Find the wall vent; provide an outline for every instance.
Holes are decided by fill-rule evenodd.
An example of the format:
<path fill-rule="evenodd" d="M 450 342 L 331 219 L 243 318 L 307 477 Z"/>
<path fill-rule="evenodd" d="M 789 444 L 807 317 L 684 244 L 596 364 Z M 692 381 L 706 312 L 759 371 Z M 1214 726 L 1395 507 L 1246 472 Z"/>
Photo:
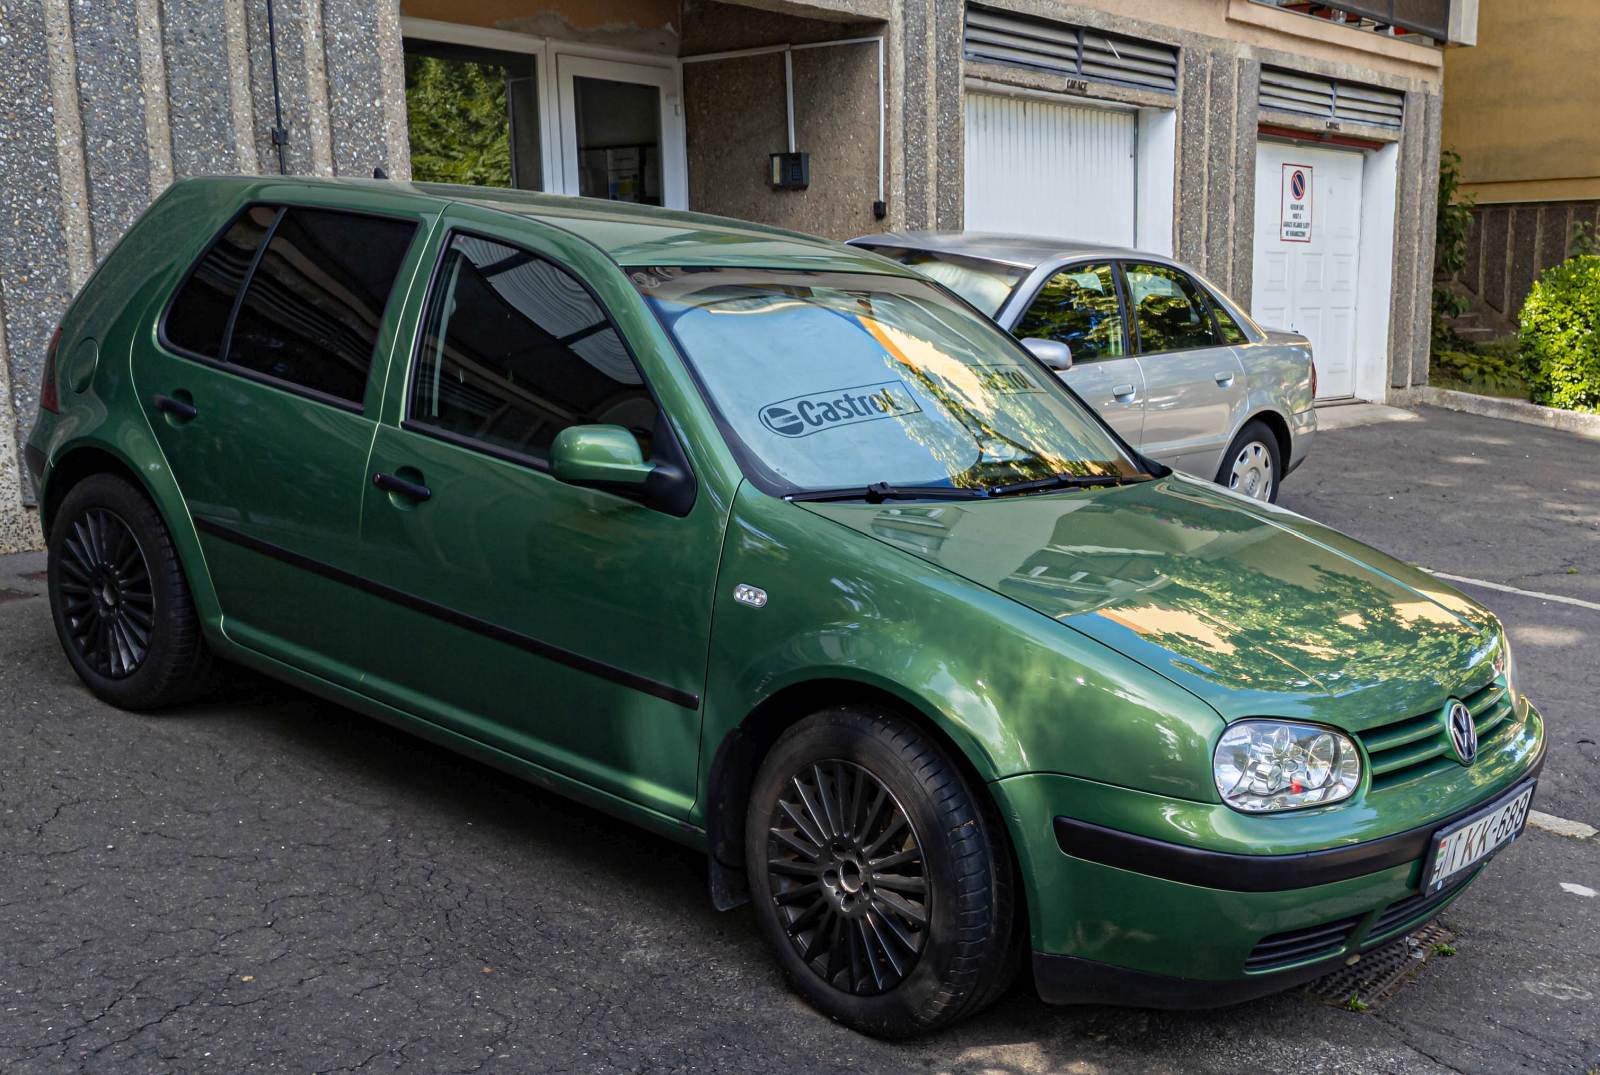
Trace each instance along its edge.
<path fill-rule="evenodd" d="M 964 56 L 971 60 L 1037 69 L 1075 78 L 1175 93 L 1177 88 L 1178 52 L 1173 46 L 1127 38 L 1069 24 L 1023 17 L 969 4 L 964 29 Z"/>
<path fill-rule="evenodd" d="M 1404 113 L 1404 95 L 1399 92 L 1372 86 L 1263 67 L 1261 75 L 1259 104 L 1261 108 L 1317 117 L 1331 121 L 1397 129 L 1401 127 Z"/>

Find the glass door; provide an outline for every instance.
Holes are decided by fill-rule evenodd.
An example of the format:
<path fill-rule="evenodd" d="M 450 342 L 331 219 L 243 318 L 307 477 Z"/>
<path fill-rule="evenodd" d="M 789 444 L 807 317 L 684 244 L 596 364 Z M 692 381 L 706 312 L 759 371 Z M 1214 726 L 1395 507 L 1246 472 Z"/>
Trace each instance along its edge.
<path fill-rule="evenodd" d="M 684 140 L 675 69 L 570 55 L 557 56 L 557 75 L 560 118 L 561 192 L 569 194 L 675 208 L 686 208 Z"/>

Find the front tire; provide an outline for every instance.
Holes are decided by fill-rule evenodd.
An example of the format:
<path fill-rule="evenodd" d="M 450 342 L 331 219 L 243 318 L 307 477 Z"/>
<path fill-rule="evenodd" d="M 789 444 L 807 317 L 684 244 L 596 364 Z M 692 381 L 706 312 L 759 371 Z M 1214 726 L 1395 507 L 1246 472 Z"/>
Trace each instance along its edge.
<path fill-rule="evenodd" d="M 984 1007 L 1002 993 L 1016 973 L 1014 881 L 1004 826 L 988 797 L 973 787 L 941 747 L 901 718 L 874 709 L 843 707 L 817 712 L 786 731 L 768 753 L 754 781 L 746 818 L 746 860 L 755 911 L 762 933 L 793 986 L 822 1012 L 865 1033 L 900 1038 L 950 1023 Z"/>
<path fill-rule="evenodd" d="M 52 613 L 61 645 L 74 670 L 95 695 L 118 708 L 141 711 L 186 701 L 210 685 L 213 662 L 203 640 L 187 582 L 165 523 L 143 492 L 116 475 L 96 473 L 71 488 L 57 511 L 48 543 L 47 576 Z"/>
<path fill-rule="evenodd" d="M 1257 419 L 1247 423 L 1233 441 L 1224 457 L 1216 479 L 1218 484 L 1251 498 L 1269 503 L 1277 502 L 1282 471 L 1281 449 L 1277 437 L 1265 423 Z"/>

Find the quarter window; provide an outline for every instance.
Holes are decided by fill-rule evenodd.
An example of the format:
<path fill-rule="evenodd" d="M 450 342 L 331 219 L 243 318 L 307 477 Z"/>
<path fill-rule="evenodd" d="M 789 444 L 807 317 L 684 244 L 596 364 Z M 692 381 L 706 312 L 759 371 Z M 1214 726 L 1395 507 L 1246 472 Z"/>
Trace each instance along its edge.
<path fill-rule="evenodd" d="M 1130 301 L 1138 331 L 1140 353 L 1147 354 L 1221 345 L 1205 300 L 1195 282 L 1182 271 L 1168 265 L 1127 263 L 1124 267 Z"/>
<path fill-rule="evenodd" d="M 1239 345 L 1249 343 L 1249 338 L 1224 305 L 1212 297 L 1210 303 L 1211 308 L 1216 319 L 1218 329 L 1224 342 L 1230 345 Z"/>
<path fill-rule="evenodd" d="M 1121 357 L 1125 354 L 1123 320 L 1111 265 L 1074 265 L 1052 276 L 1040 289 L 1033 302 L 1012 331 L 1020 338 L 1044 338 L 1064 343 L 1071 349 L 1074 363 Z"/>
<path fill-rule="evenodd" d="M 362 400 L 387 301 L 415 228 L 410 222 L 296 207 L 285 210 L 267 245 L 240 304 L 225 361 L 326 396 L 357 403 Z"/>
<path fill-rule="evenodd" d="M 274 206 L 253 205 L 239 215 L 199 262 L 174 299 L 164 324 L 167 341 L 177 348 L 212 359 L 221 359 L 229 318 L 256 254 L 279 211 Z"/>
<path fill-rule="evenodd" d="M 476 236 L 455 234 L 447 248 L 427 307 L 409 408 L 411 421 L 543 461 L 555 436 L 568 426 L 594 423 L 623 425 L 635 434 L 648 458 L 657 409 L 619 335 L 602 308 L 574 276 L 539 255 Z"/>

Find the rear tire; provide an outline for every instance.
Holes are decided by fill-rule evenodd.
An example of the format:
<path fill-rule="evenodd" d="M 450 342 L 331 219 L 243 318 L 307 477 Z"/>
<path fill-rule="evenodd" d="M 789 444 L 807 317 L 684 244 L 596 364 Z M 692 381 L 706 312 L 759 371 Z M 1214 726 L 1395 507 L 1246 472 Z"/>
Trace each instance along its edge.
<path fill-rule="evenodd" d="M 1217 484 L 1251 498 L 1270 503 L 1277 502 L 1283 469 L 1280 445 L 1275 434 L 1262 420 L 1254 419 L 1247 423 L 1235 438 L 1224 457 L 1216 479 Z"/>
<path fill-rule="evenodd" d="M 750 887 L 759 927 L 794 988 L 823 1013 L 860 1031 L 883 1037 L 903 1037 L 949 1024 L 993 1002 L 1010 984 L 1017 971 L 1013 868 L 1004 824 L 983 788 L 974 788 L 943 749 L 905 720 L 871 708 L 841 707 L 818 712 L 785 731 L 765 758 L 752 787 L 746 818 L 745 847 Z"/>
<path fill-rule="evenodd" d="M 47 577 L 52 613 L 61 645 L 74 670 L 96 696 L 122 709 L 145 710 L 184 702 L 212 686 L 215 666 L 203 639 L 188 585 L 165 523 L 142 491 L 116 475 L 96 473 L 71 487 L 56 514 L 48 544 Z"/>

